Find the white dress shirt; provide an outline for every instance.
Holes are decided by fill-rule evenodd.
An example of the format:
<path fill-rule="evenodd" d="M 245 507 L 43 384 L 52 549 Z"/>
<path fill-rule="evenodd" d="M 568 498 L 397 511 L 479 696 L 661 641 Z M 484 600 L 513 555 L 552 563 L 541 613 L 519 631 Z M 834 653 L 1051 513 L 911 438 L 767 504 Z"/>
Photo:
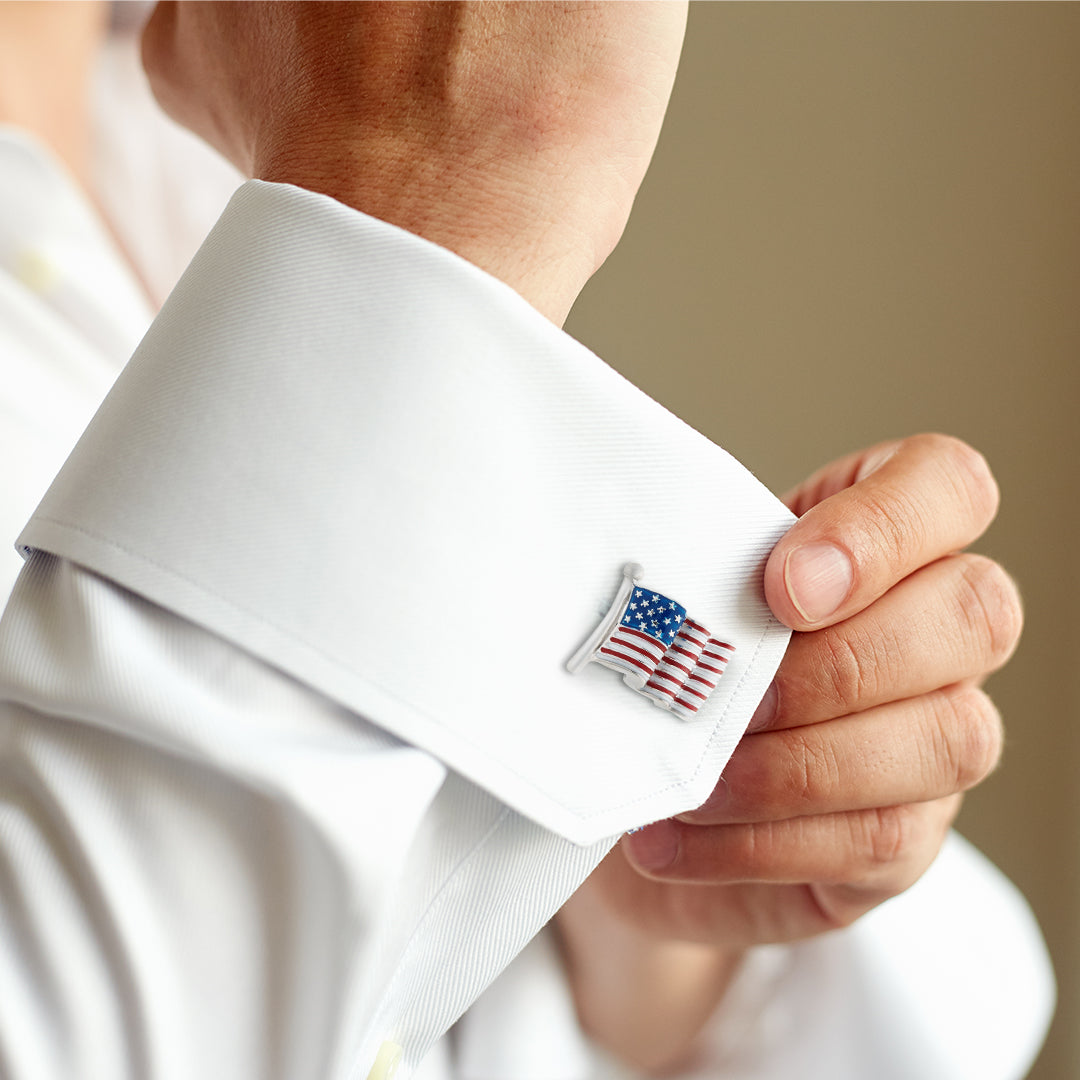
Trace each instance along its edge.
<path fill-rule="evenodd" d="M 0 629 L 0 670 L 9 704 L 0 723 L 0 1071 L 13 1077 L 363 1076 L 386 1042 L 404 1048 L 404 1068 L 423 1076 L 571 1078 L 623 1074 L 580 1036 L 552 944 L 542 934 L 511 962 L 624 828 L 694 805 L 708 791 L 778 660 L 786 637 L 760 600 L 760 565 L 788 516 L 731 461 L 546 323 L 509 290 L 440 249 L 298 189 L 253 183 L 242 191 L 20 541 L 33 553 Z M 752 956 L 714 1027 L 710 1076 L 1020 1077 L 1041 1038 L 1053 993 L 1036 928 L 1014 890 L 957 839 L 921 885 L 841 936 Z M 94 321 L 62 297 L 119 260 L 77 209 L 69 230 L 99 262 L 30 257 L 41 245 L 17 234 L 0 280 L 5 352 L 34 381 L 7 395 L 18 424 L 8 458 L 45 474 L 58 464 L 79 408 L 51 431 L 40 403 L 63 387 L 85 407 L 113 374 Z M 735 660 L 699 720 L 678 722 L 595 665 L 573 677 L 561 665 L 603 610 L 627 557 L 736 647 Z M 35 149 L 9 134 L 0 151 L 42 170 L 19 204 L 52 210 L 66 181 Z M 140 306 L 121 273 L 92 279 L 104 312 Z M 452 1044 L 436 1039 L 474 1001 Z"/>
<path fill-rule="evenodd" d="M 706 797 L 781 659 L 788 635 L 763 603 L 760 576 L 766 554 L 791 521 L 788 512 L 723 452 L 656 405 L 531 309 L 515 292 L 449 253 L 308 191 L 253 181 L 240 188 L 19 539 L 31 556 L 0 627 L 0 673 L 13 709 L 8 742 L 38 775 L 59 845 L 80 848 L 111 924 L 139 923 L 137 939 L 84 945 L 131 973 L 136 998 L 168 1031 L 208 1033 L 167 1058 L 179 1075 L 235 1075 L 268 1027 L 281 1035 L 289 1059 L 309 1061 L 317 1044 L 329 1069 L 358 1070 L 390 1039 L 413 1065 L 577 887 L 621 831 L 694 806 Z M 628 556 L 655 568 L 653 580 L 736 647 L 718 687 L 691 721 L 676 719 L 596 665 L 571 676 L 564 662 L 601 616 Z M 282 828 L 252 852 L 228 843 L 213 863 L 204 829 L 187 828 L 194 807 L 216 836 L 234 835 L 236 814 Z M 91 809 L 135 780 L 144 810 L 117 821 Z M 266 963 L 295 975 L 252 1015 L 250 993 Z M 80 742 L 78 778 L 44 781 L 70 738 Z M 266 892 L 279 877 L 290 881 L 289 899 L 266 911 Z M 131 1056 L 130 1030 L 113 1017 L 116 1047 Z M 148 820 L 169 839 L 149 844 Z M 109 892 L 123 865 L 124 893 Z"/>

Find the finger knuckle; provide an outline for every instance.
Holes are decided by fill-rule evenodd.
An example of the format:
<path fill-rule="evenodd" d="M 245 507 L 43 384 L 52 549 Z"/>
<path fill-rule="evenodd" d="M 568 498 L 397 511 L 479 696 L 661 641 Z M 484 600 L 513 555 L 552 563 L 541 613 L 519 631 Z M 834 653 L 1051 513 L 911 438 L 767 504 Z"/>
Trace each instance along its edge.
<path fill-rule="evenodd" d="M 876 904 L 887 897 L 874 895 L 868 897 L 864 888 L 844 885 L 832 885 L 810 884 L 806 886 L 807 899 L 812 908 L 813 915 L 822 933 L 846 929 L 854 923 Z"/>
<path fill-rule="evenodd" d="M 861 821 L 863 833 L 863 849 L 871 866 L 875 868 L 892 866 L 901 860 L 918 839 L 919 817 L 910 806 L 893 806 L 871 810 L 862 816 Z"/>
<path fill-rule="evenodd" d="M 819 644 L 822 651 L 814 668 L 823 682 L 821 689 L 832 701 L 834 715 L 842 715 L 866 706 L 868 702 L 878 701 L 903 677 L 904 653 L 901 636 L 889 625 L 860 626 L 850 621 L 820 632 Z"/>
<path fill-rule="evenodd" d="M 960 801 L 959 795 L 947 799 L 871 809 L 846 815 L 855 855 L 848 863 L 845 873 L 827 888 L 827 916 L 840 926 L 870 908 L 903 892 L 917 881 L 932 862 L 940 849 Z"/>
<path fill-rule="evenodd" d="M 962 531 L 968 538 L 982 532 L 993 518 L 999 502 L 998 486 L 984 456 L 959 438 L 941 434 L 924 434 L 905 439 L 904 450 L 936 476 L 933 485 L 887 483 L 865 491 L 863 504 L 865 532 L 855 561 L 861 565 L 867 557 L 874 559 L 884 558 L 893 566 L 903 566 L 912 551 L 919 550 L 925 538 L 940 533 L 943 505 L 948 504 L 950 518 L 959 515 Z"/>
<path fill-rule="evenodd" d="M 960 580 L 958 602 L 961 619 L 972 636 L 979 644 L 992 669 L 999 667 L 1006 662 L 1015 650 L 1023 628 L 1023 611 L 1019 591 L 1014 581 L 998 563 L 986 557 L 977 555 L 959 556 Z"/>
<path fill-rule="evenodd" d="M 823 690 L 831 697 L 835 710 L 846 711 L 849 704 L 861 699 L 865 692 L 868 678 L 872 677 L 873 666 L 867 663 L 866 657 L 842 629 L 829 629 L 821 633 L 822 663 L 816 668 L 824 682 Z"/>
<path fill-rule="evenodd" d="M 900 566 L 904 564 L 909 553 L 919 548 L 919 538 L 929 532 L 931 524 L 927 508 L 913 498 L 910 492 L 901 493 L 889 487 L 866 495 L 863 504 L 863 517 L 864 533 L 859 539 L 856 562 L 860 567 L 884 559 L 889 566 Z"/>
<path fill-rule="evenodd" d="M 761 872 L 761 868 L 770 866 L 777 849 L 774 823 L 765 821 L 727 828 L 724 856 L 724 872 L 733 880 L 753 877 Z"/>
<path fill-rule="evenodd" d="M 924 441 L 925 449 L 941 467 L 950 483 L 955 487 L 958 499 L 965 503 L 981 527 L 986 527 L 996 514 L 1000 499 L 999 488 L 985 456 L 962 440 L 953 436 L 935 433 L 919 437 Z"/>
<path fill-rule="evenodd" d="M 1000 759 L 1003 747 L 1003 728 L 1000 715 L 988 696 L 978 689 L 963 689 L 946 695 L 945 720 L 941 743 L 946 766 L 950 774 L 954 791 L 966 791 L 980 783 L 995 769 Z"/>
<path fill-rule="evenodd" d="M 840 767 L 829 741 L 818 738 L 815 728 L 811 726 L 810 730 L 795 729 L 785 742 L 789 761 L 788 767 L 781 771 L 788 779 L 786 784 L 767 801 L 772 803 L 767 810 L 777 816 L 793 813 L 812 813 L 817 811 L 836 789 L 840 779 Z"/>

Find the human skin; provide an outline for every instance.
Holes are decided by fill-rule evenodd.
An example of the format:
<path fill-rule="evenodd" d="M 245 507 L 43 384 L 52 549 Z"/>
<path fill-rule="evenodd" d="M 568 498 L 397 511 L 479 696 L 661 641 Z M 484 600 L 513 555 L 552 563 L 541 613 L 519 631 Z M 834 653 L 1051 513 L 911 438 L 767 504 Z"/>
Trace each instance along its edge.
<path fill-rule="evenodd" d="M 0 121 L 31 132 L 52 149 L 81 183 L 86 184 L 89 167 L 90 134 L 88 90 L 92 66 L 107 26 L 108 6 L 102 2 L 67 0 L 45 3 L 25 0 L 0 4 Z"/>
<path fill-rule="evenodd" d="M 725 771 L 712 804 L 624 839 L 557 917 L 580 1018 L 596 1039 L 630 1064 L 657 1070 L 684 1060 L 746 948 L 836 930 L 910 885 L 931 864 L 965 791 L 992 770 L 1001 751 L 1000 719 L 979 684 L 1015 647 L 1022 619 L 1016 589 L 997 563 L 958 552 L 983 532 L 997 508 L 997 488 L 982 456 L 954 438 L 921 436 L 848 457 L 813 476 L 788 500 L 801 518 L 770 556 L 763 584 L 773 612 L 798 632 L 759 714 Z M 144 37 L 144 58 L 154 91 L 174 117 L 208 139 L 249 175 L 308 187 L 444 245 L 508 283 L 557 324 L 619 238 L 654 146 L 674 76 L 686 13 L 674 4 L 188 3 L 160 3 Z"/>
<path fill-rule="evenodd" d="M 847 926 L 871 908 L 911 886 L 933 861 L 966 791 L 993 770 L 1001 753 L 1001 719 L 980 683 L 1013 653 L 1023 617 L 1016 587 L 998 563 L 959 550 L 982 534 L 997 510 L 998 490 L 984 458 L 958 439 L 924 435 L 864 450 L 823 468 L 786 498 L 800 519 L 773 550 L 765 570 L 765 593 L 775 614 L 796 631 L 775 680 L 709 800 L 702 807 L 624 838 L 558 916 L 581 1018 L 594 1035 L 625 1061 L 650 1070 L 676 1067 L 693 1055 L 695 1037 L 720 1000 L 743 952 L 758 944 L 796 940 Z M 834 545 L 851 560 L 851 572 L 823 580 L 813 560 Z"/>
<path fill-rule="evenodd" d="M 248 175 L 317 190 L 450 248 L 514 287 L 553 321 L 561 323 L 581 288 L 618 242 L 657 139 L 677 66 L 687 11 L 682 3 L 488 3 L 228 3 L 160 2 L 143 34 L 143 59 L 156 97 L 173 117 L 205 138 Z"/>

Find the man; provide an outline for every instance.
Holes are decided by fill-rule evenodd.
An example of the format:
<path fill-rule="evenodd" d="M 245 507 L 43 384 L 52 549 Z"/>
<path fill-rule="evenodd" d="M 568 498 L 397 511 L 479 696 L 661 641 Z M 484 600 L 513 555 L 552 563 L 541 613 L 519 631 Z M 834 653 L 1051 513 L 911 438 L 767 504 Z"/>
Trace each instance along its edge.
<path fill-rule="evenodd" d="M 385 535 L 439 561 L 464 521 L 420 475 L 412 446 L 427 436 L 409 417 L 437 394 L 377 367 L 381 353 L 464 403 L 479 390 L 504 403 L 547 395 L 546 415 L 486 418 L 486 445 L 462 447 L 457 417 L 426 455 L 459 454 L 498 481 L 484 451 L 512 452 L 515 426 L 545 439 L 529 452 L 566 453 L 546 419 L 556 404 L 577 431 L 585 408 L 626 394 L 607 374 L 571 381 L 591 364 L 509 295 L 447 256 L 305 192 L 257 186 L 233 207 L 25 538 L 35 553 L 6 622 L 9 751 L 31 836 L 13 834 L 12 851 L 32 853 L 19 881 L 34 881 L 78 961 L 72 983 L 33 998 L 4 1047 L 19 1067 L 48 1052 L 65 1075 L 327 1073 L 387 1060 L 400 1040 L 410 1067 L 609 846 L 567 844 L 545 806 L 527 807 L 547 828 L 506 811 L 524 797 L 431 728 L 415 740 L 379 677 L 400 670 L 376 642 L 354 676 L 334 673 L 308 632 L 322 633 L 350 543 L 363 559 L 399 568 Z M 627 1061 L 654 1068 L 680 1059 L 715 1009 L 748 947 L 841 926 L 914 881 L 936 852 L 963 790 L 992 768 L 998 752 L 997 716 L 973 683 L 1011 651 L 1020 625 L 1014 590 L 993 563 L 949 554 L 976 537 L 993 513 L 997 492 L 981 458 L 955 441 L 929 437 L 877 449 L 825 470 L 796 500 L 805 516 L 774 550 L 764 574 L 767 599 L 799 637 L 716 794 L 701 811 L 633 834 L 559 916 L 580 1016 L 595 1037 Z M 161 100 L 253 175 L 322 193 L 447 247 L 507 283 L 556 323 L 617 239 L 659 128 L 681 36 L 682 11 L 670 6 L 280 5 L 162 5 L 146 38 L 149 67 Z M 220 571 L 225 590 L 251 561 L 250 585 L 317 611 L 299 632 L 206 585 Z M 873 681 L 841 658 L 902 628 L 906 665 Z M 445 369 L 417 357 L 409 311 L 466 338 Z M 233 517 L 273 513 L 284 495 L 286 518 L 311 513 L 324 527 L 271 558 L 282 531 Z M 326 514 L 354 483 L 373 495 L 367 528 L 341 536 Z M 432 603 L 419 556 L 389 593 L 416 613 Z M 535 378 L 508 357 L 508 380 L 473 356 L 494 341 L 532 361 Z M 623 405 L 698 456 L 707 451 L 635 398 Z M 330 421 L 333 392 L 346 398 L 362 448 L 354 471 L 334 469 L 357 453 L 348 424 Z M 187 622 L 47 553 L 80 561 L 195 621 Z M 299 487 L 280 479 L 328 432 L 330 439 Z M 41 918 L 27 920 L 11 902 L 13 926 L 33 926 L 42 956 L 58 955 Z M 267 659 L 367 718 L 344 711 L 249 654 Z M 405 696 L 416 696 L 436 658 L 420 653 Z M 246 327 L 237 302 L 256 283 L 258 324 Z M 565 509 L 538 470 L 527 496 Z M 552 532 L 550 551 L 569 565 L 566 545 L 605 546 Z M 372 596 L 343 588 L 351 628 Z M 361 257 L 373 266 L 337 294 L 333 283 Z M 448 711 L 461 688 L 451 676 L 430 693 Z M 251 444 L 271 454 L 276 436 L 292 450 L 263 470 Z M 478 530 L 490 562 L 514 538 Z M 454 496 L 482 515 L 487 493 L 460 486 Z M 272 337 L 284 358 L 259 353 L 278 311 L 288 314 Z M 376 366 L 357 383 L 352 368 L 367 349 Z M 962 644 L 946 658 L 931 643 L 942 634 Z M 384 504 L 407 522 L 406 533 L 378 512 Z M 409 274 L 427 289 L 410 309 Z M 395 744 L 383 726 L 432 752 Z M 197 580 L 180 564 L 195 549 Z M 138 550 L 116 540 L 129 525 Z"/>

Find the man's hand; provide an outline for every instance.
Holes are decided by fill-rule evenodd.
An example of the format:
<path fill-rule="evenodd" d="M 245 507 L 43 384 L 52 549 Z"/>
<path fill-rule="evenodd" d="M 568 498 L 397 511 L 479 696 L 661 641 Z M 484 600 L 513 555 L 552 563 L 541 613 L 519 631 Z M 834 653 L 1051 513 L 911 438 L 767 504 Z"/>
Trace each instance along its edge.
<path fill-rule="evenodd" d="M 797 632 L 768 694 L 709 800 L 702 807 L 624 838 L 559 916 L 581 1013 L 598 1037 L 638 1064 L 664 1064 L 682 1048 L 722 994 L 740 952 L 758 943 L 789 941 L 847 925 L 877 904 L 909 887 L 934 860 L 966 789 L 980 782 L 997 764 L 1002 740 L 999 716 L 980 686 L 985 676 L 1006 661 L 1018 641 L 1022 618 L 1017 588 L 996 562 L 957 551 L 981 535 L 997 511 L 998 491 L 983 457 L 955 438 L 920 436 L 851 456 L 821 470 L 787 498 L 800 519 L 775 548 L 765 570 L 765 592 L 774 613 Z M 668 1018 L 659 1002 L 633 997 L 630 965 L 653 969 L 653 985 L 676 984 L 697 1005 Z M 606 947 L 620 953 L 621 976 L 600 981 L 596 951 Z"/>
<path fill-rule="evenodd" d="M 309 187 L 447 247 L 506 281 L 555 322 L 561 322 L 582 286 L 615 246 L 654 148 L 672 85 L 685 26 L 685 5 L 677 3 L 573 3 L 263 2 L 160 2 L 143 35 L 143 57 L 156 96 L 169 113 L 213 144 L 250 176 Z"/>

